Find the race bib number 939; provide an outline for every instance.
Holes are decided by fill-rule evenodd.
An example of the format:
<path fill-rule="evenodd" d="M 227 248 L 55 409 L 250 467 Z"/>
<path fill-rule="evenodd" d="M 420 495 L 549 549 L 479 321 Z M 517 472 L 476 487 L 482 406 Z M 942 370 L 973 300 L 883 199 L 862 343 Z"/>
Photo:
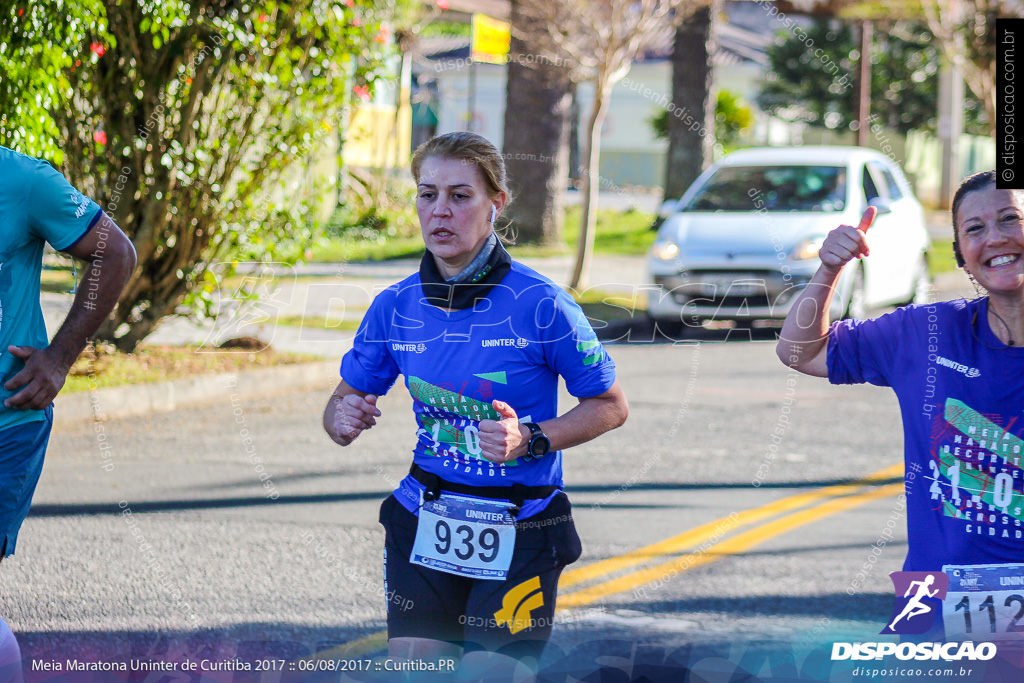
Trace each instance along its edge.
<path fill-rule="evenodd" d="M 505 502 L 474 499 L 443 495 L 440 499 L 425 502 L 419 511 L 417 531 L 410 559 L 410 563 L 457 575 L 481 579 L 505 580 L 510 565 L 515 545 L 515 521 L 509 511 L 512 505 Z"/>

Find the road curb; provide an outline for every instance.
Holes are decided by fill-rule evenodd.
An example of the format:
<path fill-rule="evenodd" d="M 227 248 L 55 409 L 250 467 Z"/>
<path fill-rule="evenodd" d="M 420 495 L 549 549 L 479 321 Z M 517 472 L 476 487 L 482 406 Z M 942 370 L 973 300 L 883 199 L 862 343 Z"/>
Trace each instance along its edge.
<path fill-rule="evenodd" d="M 210 375 L 202 375 L 166 382 L 106 388 L 58 396 L 55 402 L 54 416 L 55 426 L 68 425 L 90 420 L 101 420 L 171 411 L 183 407 L 193 407 L 220 401 L 230 401 L 234 395 L 246 399 L 317 387 L 332 386 L 338 382 L 338 361 L 320 361 L 316 362 Z"/>

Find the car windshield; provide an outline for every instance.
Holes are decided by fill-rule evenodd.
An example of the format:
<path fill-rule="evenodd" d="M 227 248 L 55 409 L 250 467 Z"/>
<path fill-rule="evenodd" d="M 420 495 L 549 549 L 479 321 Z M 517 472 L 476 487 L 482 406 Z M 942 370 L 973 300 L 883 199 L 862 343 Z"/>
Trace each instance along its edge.
<path fill-rule="evenodd" d="M 766 210 L 776 212 L 798 212 L 815 211 L 836 212 L 844 210 L 846 194 L 846 168 L 838 166 L 789 166 L 747 166 L 723 167 L 717 170 L 681 210 L 707 212 L 745 212 Z"/>

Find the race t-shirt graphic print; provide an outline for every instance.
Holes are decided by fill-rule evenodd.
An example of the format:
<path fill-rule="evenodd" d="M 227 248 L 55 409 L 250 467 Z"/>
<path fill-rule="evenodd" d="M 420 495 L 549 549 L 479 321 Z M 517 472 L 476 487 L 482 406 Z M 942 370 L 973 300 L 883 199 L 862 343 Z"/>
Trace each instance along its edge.
<path fill-rule="evenodd" d="M 1024 539 L 1024 477 L 1022 473 L 1022 437 L 1011 430 L 1011 426 L 1024 427 L 1024 421 L 1018 416 L 985 415 L 956 398 L 946 398 L 943 415 L 936 415 L 933 423 L 930 497 L 945 516 L 965 521 L 965 533 L 1000 539 Z"/>

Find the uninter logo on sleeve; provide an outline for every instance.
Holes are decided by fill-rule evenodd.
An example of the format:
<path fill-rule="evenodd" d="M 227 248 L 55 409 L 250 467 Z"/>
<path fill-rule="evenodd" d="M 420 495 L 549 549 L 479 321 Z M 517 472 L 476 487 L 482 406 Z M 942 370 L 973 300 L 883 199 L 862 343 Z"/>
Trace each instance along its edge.
<path fill-rule="evenodd" d="M 84 215 L 88 208 L 89 204 L 89 199 L 76 190 L 72 189 L 70 195 L 71 203 L 76 206 L 75 217 L 80 218 Z"/>

